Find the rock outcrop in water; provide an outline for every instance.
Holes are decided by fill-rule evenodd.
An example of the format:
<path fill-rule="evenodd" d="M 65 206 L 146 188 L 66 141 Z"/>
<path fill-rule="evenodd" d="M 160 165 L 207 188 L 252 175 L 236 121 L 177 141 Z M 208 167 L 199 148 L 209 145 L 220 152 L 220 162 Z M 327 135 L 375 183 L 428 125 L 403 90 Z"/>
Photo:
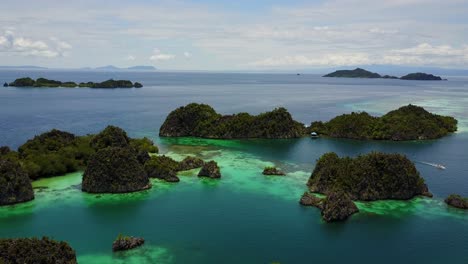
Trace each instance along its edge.
<path fill-rule="evenodd" d="M 37 263 L 44 264 L 77 264 L 76 252 L 72 249 L 68 243 L 64 242 L 55 241 L 46 237 L 41 238 L 43 239 L 31 238 L 0 239 L 0 263 L 37 264 Z"/>
<path fill-rule="evenodd" d="M 140 88 L 144 86 L 138 82 L 133 83 L 128 80 L 115 80 L 111 79 L 103 82 L 96 82 L 98 83 L 90 82 L 83 82 L 78 84 L 70 81 L 66 82 L 57 81 L 44 78 L 39 78 L 36 80 L 27 77 L 17 79 L 9 84 L 5 83 L 7 87 L 8 86 L 19 87 L 45 87 L 56 88 L 60 87 L 69 88 L 81 87 L 94 88 Z"/>
<path fill-rule="evenodd" d="M 163 124 L 160 129 L 159 135 L 166 137 L 177 137 L 190 136 L 206 138 L 226 139 L 245 138 L 297 138 L 305 135 L 305 130 L 304 125 L 292 119 L 290 114 L 285 108 L 278 108 L 272 111 L 255 116 L 245 113 L 241 113 L 233 115 L 220 115 L 209 105 L 192 103 L 186 106 L 178 108 L 170 113 Z"/>
<path fill-rule="evenodd" d="M 265 175 L 270 175 L 281 176 L 285 176 L 286 174 L 282 171 L 275 167 L 265 167 L 262 174 Z"/>
<path fill-rule="evenodd" d="M 200 171 L 198 175 L 198 177 L 205 177 L 214 179 L 218 179 L 222 177 L 221 176 L 220 170 L 216 162 L 214 161 L 210 161 L 206 163 L 205 163 Z"/>
<path fill-rule="evenodd" d="M 455 207 L 461 209 L 468 209 L 468 199 L 456 194 L 451 194 L 445 199 L 445 203 L 453 207 Z"/>
<path fill-rule="evenodd" d="M 316 207 L 320 209 L 323 209 L 323 199 L 319 198 L 312 194 L 308 192 L 305 192 L 302 196 L 299 202 L 301 205 L 306 206 L 312 206 Z"/>
<path fill-rule="evenodd" d="M 365 112 L 346 114 L 336 117 L 327 122 L 313 122 L 308 130 L 314 131 L 320 134 L 336 138 L 387 140 L 401 141 L 406 140 L 421 140 L 436 139 L 457 131 L 457 120 L 453 117 L 437 115 L 430 113 L 421 107 L 410 105 L 391 111 L 381 117 L 374 117 Z"/>
<path fill-rule="evenodd" d="M 20 164 L 16 161 L 14 161 L 0 157 L 0 206 L 4 205 L 8 205 L 25 202 L 29 201 L 34 199 L 34 194 L 32 186 L 29 178 L 26 172 L 21 168 Z"/>
<path fill-rule="evenodd" d="M 142 238 L 119 235 L 113 243 L 112 248 L 114 252 L 120 251 L 124 251 L 132 249 L 141 246 L 145 243 L 145 240 Z"/>
<path fill-rule="evenodd" d="M 180 162 L 179 163 L 178 170 L 181 171 L 191 170 L 193 169 L 200 168 L 206 163 L 201 159 L 196 157 L 188 156 L 187 156 Z"/>
<path fill-rule="evenodd" d="M 151 187 L 148 176 L 144 169 L 142 164 L 138 161 L 134 152 L 129 148 L 107 147 L 96 152 L 89 160 L 88 165 L 83 175 L 82 188 L 83 191 L 91 193 L 120 193 L 133 192 L 147 189 Z"/>
<path fill-rule="evenodd" d="M 317 162 L 314 170 L 307 184 L 311 192 L 321 193 L 326 195 L 337 190 L 347 193 L 352 200 L 371 201 L 386 199 L 407 200 L 419 195 L 430 196 L 427 186 L 412 162 L 406 156 L 398 154 L 389 154 L 374 152 L 366 155 L 361 155 L 355 158 L 346 157 L 340 158 L 336 153 L 329 153 L 322 155 Z"/>
<path fill-rule="evenodd" d="M 350 216 L 355 213 L 359 211 L 357 207 L 354 203 L 350 198 L 348 194 L 342 191 L 331 191 L 323 201 L 321 213 L 323 219 L 327 222 L 341 221 L 346 220 Z"/>
<path fill-rule="evenodd" d="M 181 180 L 177 176 L 179 166 L 178 162 L 168 157 L 163 155 L 164 156 L 153 156 L 145 163 L 144 168 L 150 178 L 155 178 L 163 180 L 169 182 L 178 182 Z"/>

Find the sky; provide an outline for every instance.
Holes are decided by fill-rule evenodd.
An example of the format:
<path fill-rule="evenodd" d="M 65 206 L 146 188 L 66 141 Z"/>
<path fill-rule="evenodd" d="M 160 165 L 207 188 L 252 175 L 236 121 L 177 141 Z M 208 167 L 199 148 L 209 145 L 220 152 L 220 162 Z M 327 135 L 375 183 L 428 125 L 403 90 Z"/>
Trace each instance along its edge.
<path fill-rule="evenodd" d="M 54 0 L 2 0 L 0 11 L 0 65 L 33 65 L 57 68 L 73 68 L 112 65 L 123 67 L 138 65 L 152 65 L 159 69 L 180 70 L 275 70 L 340 67 L 358 65 L 383 65 L 436 67 L 468 69 L 468 0 L 325 0 L 321 1 L 237 0 L 160 1 L 154 0 L 76 0 L 72 1 Z"/>

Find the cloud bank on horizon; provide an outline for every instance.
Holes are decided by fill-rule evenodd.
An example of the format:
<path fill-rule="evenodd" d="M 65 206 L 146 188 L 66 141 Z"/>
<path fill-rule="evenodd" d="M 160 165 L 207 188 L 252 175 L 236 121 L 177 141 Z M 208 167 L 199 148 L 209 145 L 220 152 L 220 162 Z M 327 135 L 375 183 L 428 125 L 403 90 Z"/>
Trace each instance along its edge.
<path fill-rule="evenodd" d="M 419 66 L 466 68 L 468 63 L 468 2 L 464 0 L 333 0 L 311 1 L 298 0 L 284 1 L 277 0 L 239 1 L 211 0 L 189 1 L 161 1 L 139 0 L 92 1 L 26 0 L 3 0 L 0 12 L 0 65 L 42 65 L 50 67 L 77 67 L 113 64 L 118 66 L 151 65 L 164 69 L 220 70 L 296 69 L 377 64 L 384 65 Z"/>

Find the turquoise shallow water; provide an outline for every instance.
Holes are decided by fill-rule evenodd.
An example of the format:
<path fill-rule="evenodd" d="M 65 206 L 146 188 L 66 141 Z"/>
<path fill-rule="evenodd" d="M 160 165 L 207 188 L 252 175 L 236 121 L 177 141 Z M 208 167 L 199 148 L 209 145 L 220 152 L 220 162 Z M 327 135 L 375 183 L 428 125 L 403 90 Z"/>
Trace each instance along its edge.
<path fill-rule="evenodd" d="M 80 192 L 81 172 L 34 182 L 37 198 L 30 203 L 0 208 L 0 237 L 47 236 L 68 241 L 77 250 L 79 263 L 302 263 L 306 262 L 395 263 L 468 263 L 468 212 L 446 207 L 442 199 L 452 191 L 468 196 L 467 134 L 464 129 L 468 112 L 464 105 L 466 82 L 462 79 L 440 84 L 348 80 L 326 81 L 311 75 L 299 81 L 290 76 L 264 75 L 209 75 L 159 74 L 152 76 L 137 74 L 119 77 L 142 80 L 147 87 L 141 90 L 30 90 L 9 88 L 0 92 L 0 144 L 15 147 L 31 135 L 55 127 L 81 134 L 95 132 L 110 123 L 122 126 L 133 136 L 151 136 L 164 153 L 178 160 L 189 154 L 216 160 L 220 165 L 223 176 L 221 180 L 198 179 L 196 170 L 180 173 L 181 182 L 173 184 L 153 180 L 153 189 L 141 192 L 121 195 L 93 195 Z M 331 139 L 259 140 L 208 140 L 189 138 L 165 139 L 156 137 L 157 130 L 166 114 L 175 107 L 190 101 L 211 102 L 221 111 L 227 113 L 242 110 L 252 112 L 268 110 L 277 105 L 286 105 L 296 118 L 306 121 L 317 117 L 325 119 L 343 111 L 364 110 L 377 114 L 390 110 L 401 102 L 413 101 L 444 114 L 455 114 L 462 124 L 460 133 L 435 141 L 419 142 L 369 142 Z M 448 167 L 444 172 L 422 164 L 416 165 L 434 194 L 434 199 L 418 198 L 408 201 L 384 201 L 358 204 L 361 212 L 344 223 L 324 224 L 317 209 L 301 207 L 298 203 L 316 159 L 325 152 L 334 151 L 341 155 L 356 155 L 374 150 L 404 153 L 414 161 L 440 162 Z M 144 237 L 147 242 L 141 249 L 117 254 L 111 252 L 112 240 L 120 233 Z M 261 174 L 263 166 L 276 165 L 288 173 L 287 177 L 266 177 Z M 83 76 L 79 73 L 52 73 L 49 77 L 60 76 L 76 80 L 103 76 Z M 0 81 L 9 80 L 18 73 L 0 72 Z"/>

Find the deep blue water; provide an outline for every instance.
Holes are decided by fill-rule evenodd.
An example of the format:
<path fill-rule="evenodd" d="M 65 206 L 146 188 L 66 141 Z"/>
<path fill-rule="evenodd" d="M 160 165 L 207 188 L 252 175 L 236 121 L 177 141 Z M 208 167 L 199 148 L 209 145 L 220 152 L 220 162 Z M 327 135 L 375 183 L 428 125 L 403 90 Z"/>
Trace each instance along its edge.
<path fill-rule="evenodd" d="M 356 263 L 468 263 L 468 213 L 444 207 L 441 199 L 453 192 L 468 196 L 468 117 L 468 77 L 451 77 L 445 82 L 434 82 L 321 78 L 317 75 L 273 74 L 157 73 L 37 71 L 29 72 L 0 71 L 0 82 L 10 82 L 19 77 L 43 77 L 65 81 L 102 81 L 109 78 L 126 79 L 143 83 L 143 89 L 112 89 L 0 88 L 0 144 L 15 148 L 34 135 L 56 128 L 79 134 L 95 133 L 110 124 L 122 127 L 132 136 L 148 136 L 154 139 L 164 152 L 172 154 L 187 151 L 192 154 L 213 155 L 226 173 L 218 184 L 203 184 L 192 177 L 164 191 L 155 188 L 145 197 L 127 201 L 123 198 L 117 203 L 106 203 L 80 194 L 78 190 L 64 190 L 63 194 L 71 194 L 78 203 L 50 205 L 41 209 L 41 195 L 35 200 L 31 211 L 0 217 L 0 237 L 39 236 L 46 235 L 69 241 L 81 256 L 112 256 L 108 249 L 112 239 L 120 232 L 144 236 L 150 245 L 167 249 L 163 263 L 303 263 L 320 261 L 327 263 L 347 262 Z M 339 114 L 352 111 L 366 111 L 378 115 L 409 103 L 421 105 L 434 112 L 453 115 L 460 121 L 459 132 L 439 140 L 419 142 L 358 141 L 333 139 L 261 140 L 246 140 L 230 142 L 162 139 L 157 137 L 158 130 L 169 111 L 191 102 L 208 103 L 221 113 L 249 112 L 255 114 L 283 106 L 291 112 L 294 118 L 307 124 L 315 120 L 327 120 Z M 329 151 L 352 156 L 373 151 L 405 153 L 411 160 L 443 163 L 448 169 L 441 171 L 417 162 L 417 167 L 436 197 L 428 204 L 408 202 L 408 206 L 396 209 L 390 206 L 388 214 L 361 213 L 344 223 L 330 225 L 322 223 L 317 209 L 300 207 L 297 202 L 307 179 L 302 176 L 269 183 L 254 173 L 261 162 L 273 162 L 293 171 L 310 173 L 317 158 Z M 89 263 L 99 263 L 102 258 L 78 258 Z M 24 209 L 12 207 L 1 213 L 20 211 Z M 61 198 L 62 192 L 55 192 L 55 196 Z M 155 261 L 150 258 L 139 262 Z"/>

